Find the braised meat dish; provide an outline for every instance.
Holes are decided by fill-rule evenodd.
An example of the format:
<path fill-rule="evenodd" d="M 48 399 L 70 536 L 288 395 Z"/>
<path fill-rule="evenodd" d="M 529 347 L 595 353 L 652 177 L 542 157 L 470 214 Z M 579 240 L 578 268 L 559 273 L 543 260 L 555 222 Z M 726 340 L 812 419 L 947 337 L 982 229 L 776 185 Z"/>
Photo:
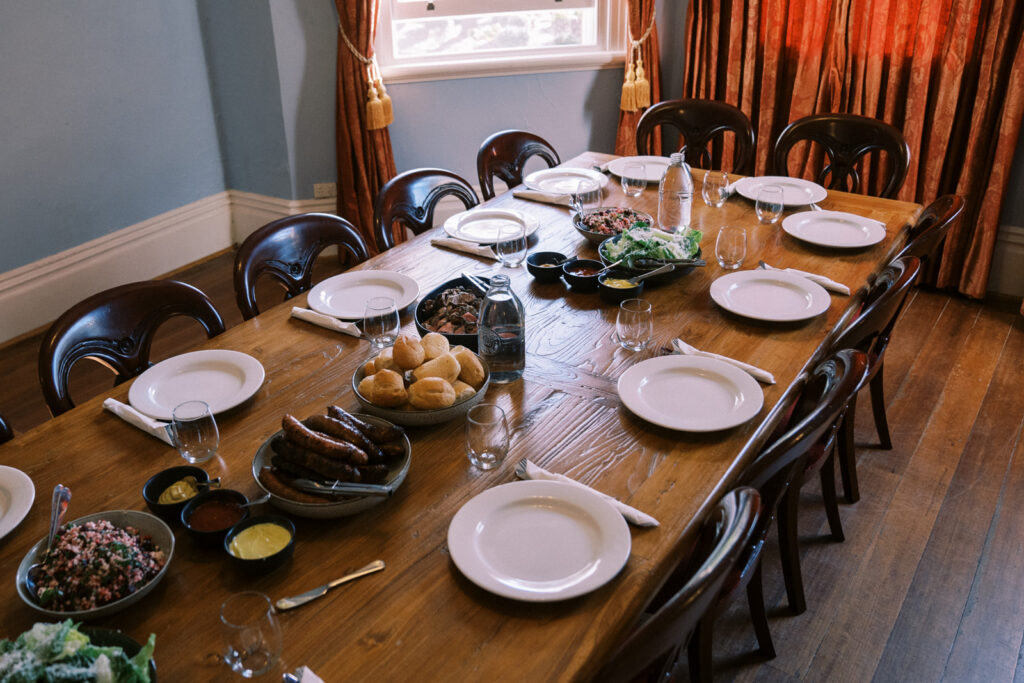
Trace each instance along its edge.
<path fill-rule="evenodd" d="M 444 334 L 476 334 L 479 310 L 483 299 L 476 293 L 462 286 L 458 286 L 444 290 L 434 298 L 425 300 L 422 305 L 423 325 L 428 330 Z"/>

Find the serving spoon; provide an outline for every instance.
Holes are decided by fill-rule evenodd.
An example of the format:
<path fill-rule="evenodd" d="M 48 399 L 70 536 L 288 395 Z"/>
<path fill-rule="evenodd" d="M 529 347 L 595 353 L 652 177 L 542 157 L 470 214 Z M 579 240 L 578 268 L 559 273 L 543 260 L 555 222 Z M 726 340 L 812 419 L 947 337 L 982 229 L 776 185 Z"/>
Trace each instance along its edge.
<path fill-rule="evenodd" d="M 54 539 L 66 513 L 71 499 L 71 490 L 58 483 L 53 490 L 49 533 L 47 539 L 46 549 L 42 557 L 43 561 L 47 559 L 52 549 Z M 43 562 L 36 562 L 27 569 L 25 581 L 26 586 L 34 600 L 38 601 L 37 583 Z"/>

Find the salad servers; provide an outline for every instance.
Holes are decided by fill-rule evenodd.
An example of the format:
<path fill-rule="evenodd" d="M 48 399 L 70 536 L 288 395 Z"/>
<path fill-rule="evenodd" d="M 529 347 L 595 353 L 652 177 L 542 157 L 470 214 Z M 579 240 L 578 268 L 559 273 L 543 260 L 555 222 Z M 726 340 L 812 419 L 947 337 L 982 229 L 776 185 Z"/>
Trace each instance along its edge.
<path fill-rule="evenodd" d="M 671 263 L 667 263 L 651 271 L 628 279 L 628 281 L 634 285 L 647 278 L 667 272 L 673 271 L 675 268 L 675 264 Z"/>
<path fill-rule="evenodd" d="M 373 496 L 388 497 L 393 494 L 394 488 L 389 485 L 348 482 L 337 481 L 330 483 L 324 483 L 309 479 L 300 478 L 292 480 L 292 485 L 301 490 L 313 493 L 328 493 L 358 496 Z"/>
<path fill-rule="evenodd" d="M 328 583 L 298 595 L 279 599 L 275 604 L 276 609 L 284 611 L 300 606 L 326 594 L 330 589 L 375 572 L 385 569 L 385 563 L 381 560 L 377 560 L 360 569 L 345 575 Z"/>
<path fill-rule="evenodd" d="M 636 258 L 625 261 L 628 269 L 642 269 L 665 264 L 686 265 L 699 267 L 706 266 L 706 259 L 660 259 Z"/>
<path fill-rule="evenodd" d="M 50 525 L 46 548 L 43 559 L 48 557 L 52 549 L 53 541 L 67 511 L 71 498 L 71 490 L 60 484 L 56 484 L 52 495 Z M 43 562 L 37 562 L 29 567 L 26 573 L 26 585 L 33 598 L 37 597 L 37 579 Z"/>

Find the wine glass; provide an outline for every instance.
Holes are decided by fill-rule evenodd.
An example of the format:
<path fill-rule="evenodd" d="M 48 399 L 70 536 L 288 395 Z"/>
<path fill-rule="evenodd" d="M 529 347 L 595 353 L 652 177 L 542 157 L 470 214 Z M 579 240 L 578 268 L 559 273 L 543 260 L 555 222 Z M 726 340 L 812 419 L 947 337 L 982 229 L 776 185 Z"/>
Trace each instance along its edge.
<path fill-rule="evenodd" d="M 783 188 L 777 185 L 764 185 L 758 190 L 755 207 L 755 211 L 759 220 L 763 223 L 773 224 L 779 220 L 783 211 L 784 205 L 784 199 Z"/>
<path fill-rule="evenodd" d="M 647 185 L 645 164 L 638 162 L 630 162 L 623 165 L 620 181 L 624 194 L 629 197 L 637 197 L 642 194 Z"/>
<path fill-rule="evenodd" d="M 395 300 L 390 297 L 381 296 L 368 299 L 365 306 L 363 325 L 363 333 L 369 340 L 374 351 L 378 352 L 394 343 L 399 331 L 399 317 Z"/>
<path fill-rule="evenodd" d="M 705 173 L 702 185 L 701 192 L 705 203 L 710 207 L 717 208 L 721 207 L 729 196 L 728 189 L 728 176 L 725 172 L 710 170 Z"/>
<path fill-rule="evenodd" d="M 224 659 L 230 668 L 244 677 L 249 678 L 265 673 L 274 666 L 282 650 L 282 634 L 269 598 L 260 592 L 246 591 L 232 595 L 221 604 L 220 617 L 225 648 Z"/>

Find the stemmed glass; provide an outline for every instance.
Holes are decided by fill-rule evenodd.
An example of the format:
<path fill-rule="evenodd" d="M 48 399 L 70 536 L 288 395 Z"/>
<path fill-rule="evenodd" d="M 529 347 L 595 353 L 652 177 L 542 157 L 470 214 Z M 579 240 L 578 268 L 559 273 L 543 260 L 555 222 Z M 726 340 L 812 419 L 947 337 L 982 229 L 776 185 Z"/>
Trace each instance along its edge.
<path fill-rule="evenodd" d="M 765 185 L 758 190 L 755 206 L 755 211 L 759 220 L 763 223 L 773 224 L 779 220 L 783 211 L 784 205 L 784 199 L 783 188 L 777 185 Z"/>
<path fill-rule="evenodd" d="M 393 344 L 398 335 L 400 325 L 396 303 L 393 298 L 380 296 L 368 299 L 365 306 L 363 325 L 363 333 L 369 340 L 373 349 L 378 352 L 388 346 Z"/>
<path fill-rule="evenodd" d="M 701 190 L 704 201 L 710 207 L 717 208 L 721 207 L 729 196 L 728 189 L 728 176 L 725 172 L 710 170 L 705 173 Z"/>
<path fill-rule="evenodd" d="M 216 455 L 219 443 L 219 429 L 207 403 L 200 400 L 192 400 L 181 403 L 173 409 L 171 422 L 174 445 L 185 460 L 192 464 L 206 462 Z"/>
<path fill-rule="evenodd" d="M 581 215 L 596 208 L 600 208 L 602 199 L 602 192 L 600 183 L 594 179 L 584 178 L 578 182 L 576 191 L 570 195 L 571 207 L 575 213 Z"/>
<path fill-rule="evenodd" d="M 244 677 L 249 678 L 265 673 L 273 667 L 281 653 L 282 645 L 282 634 L 269 598 L 260 592 L 247 591 L 232 595 L 221 604 L 220 617 L 225 648 L 224 659 L 230 668 Z"/>
<path fill-rule="evenodd" d="M 632 162 L 624 164 L 620 178 L 622 188 L 625 195 L 629 197 L 637 197 L 642 194 L 647 185 L 645 164 L 637 162 Z"/>
<path fill-rule="evenodd" d="M 636 351 L 644 350 L 651 341 L 653 334 L 653 325 L 652 306 L 648 301 L 641 299 L 629 299 L 621 302 L 616 322 L 616 331 L 620 345 L 627 350 Z"/>

